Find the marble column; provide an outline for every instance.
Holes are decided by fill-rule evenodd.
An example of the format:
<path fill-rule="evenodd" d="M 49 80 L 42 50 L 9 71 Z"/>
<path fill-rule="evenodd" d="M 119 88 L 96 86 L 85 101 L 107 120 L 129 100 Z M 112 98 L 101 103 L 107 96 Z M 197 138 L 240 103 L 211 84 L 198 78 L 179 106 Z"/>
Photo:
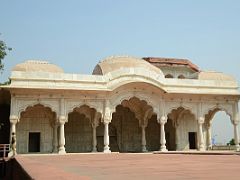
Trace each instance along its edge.
<path fill-rule="evenodd" d="M 65 154 L 66 153 L 65 148 L 65 137 L 64 126 L 65 122 L 61 121 L 60 120 L 60 125 L 59 140 L 59 149 L 58 153 L 61 154 Z"/>
<path fill-rule="evenodd" d="M 166 121 L 167 123 L 167 118 L 164 116 L 162 116 L 160 120 L 160 128 L 161 126 L 160 130 L 161 128 L 160 135 L 161 133 L 160 140 L 160 151 L 165 152 L 163 151 L 167 151 L 166 145 L 165 130 L 165 126 L 164 128 Z"/>
<path fill-rule="evenodd" d="M 206 124 L 207 132 L 207 149 L 210 150 L 212 149 L 212 141 L 211 128 L 211 124 L 209 123 Z"/>
<path fill-rule="evenodd" d="M 111 153 L 109 145 L 109 122 L 104 122 L 104 153 Z"/>
<path fill-rule="evenodd" d="M 146 126 L 142 125 L 144 126 L 141 126 L 142 130 L 142 152 L 147 152 L 146 143 L 146 137 L 145 130 Z"/>
<path fill-rule="evenodd" d="M 238 126 L 238 122 L 236 121 L 233 123 L 234 127 L 234 135 L 235 149 L 236 151 L 240 151 L 239 140 L 239 135 Z"/>
<path fill-rule="evenodd" d="M 58 125 L 59 124 L 55 123 L 53 129 L 53 153 L 59 152 L 58 151 Z"/>
<path fill-rule="evenodd" d="M 97 140 L 96 129 L 96 125 L 93 124 L 92 126 L 93 132 L 93 141 L 92 145 L 93 147 L 92 148 L 92 152 L 97 152 Z"/>
<path fill-rule="evenodd" d="M 199 117 L 198 122 L 198 137 L 199 147 L 199 151 L 205 151 L 204 143 L 203 128 L 202 128 L 204 121 L 204 117 Z"/>

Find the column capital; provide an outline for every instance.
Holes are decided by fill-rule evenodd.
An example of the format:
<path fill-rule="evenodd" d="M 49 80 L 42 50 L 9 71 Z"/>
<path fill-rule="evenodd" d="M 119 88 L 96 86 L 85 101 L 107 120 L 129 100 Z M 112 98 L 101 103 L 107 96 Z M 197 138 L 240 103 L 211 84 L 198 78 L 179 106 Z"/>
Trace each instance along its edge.
<path fill-rule="evenodd" d="M 98 124 L 97 124 L 93 122 L 94 123 L 91 123 L 92 128 L 97 128 Z"/>
<path fill-rule="evenodd" d="M 110 120 L 106 119 L 108 120 L 104 119 L 103 122 L 104 125 L 107 124 L 111 123 L 110 122 Z"/>
<path fill-rule="evenodd" d="M 161 119 L 158 119 L 158 123 L 163 124 L 165 124 L 167 121 L 167 117 L 164 115 L 159 118 Z"/>
<path fill-rule="evenodd" d="M 102 120 L 103 123 L 105 124 L 109 124 L 111 122 L 111 118 L 109 116 L 105 116 Z"/>
<path fill-rule="evenodd" d="M 67 117 L 63 115 L 60 115 L 58 119 L 58 121 L 60 124 L 64 124 L 67 120 Z"/>
<path fill-rule="evenodd" d="M 203 124 L 205 120 L 205 118 L 203 117 L 198 117 L 198 124 Z"/>
<path fill-rule="evenodd" d="M 9 119 L 10 121 L 10 123 L 15 124 L 17 123 L 19 119 L 18 116 L 14 115 L 10 115 Z"/>
<path fill-rule="evenodd" d="M 237 125 L 236 126 L 238 125 L 240 121 L 238 119 L 233 121 L 233 125 Z"/>

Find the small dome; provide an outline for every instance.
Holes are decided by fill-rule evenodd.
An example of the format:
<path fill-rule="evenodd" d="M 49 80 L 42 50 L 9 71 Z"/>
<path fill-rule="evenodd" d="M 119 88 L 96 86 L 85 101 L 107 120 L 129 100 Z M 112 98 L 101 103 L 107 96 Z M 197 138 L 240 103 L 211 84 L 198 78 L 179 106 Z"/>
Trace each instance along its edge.
<path fill-rule="evenodd" d="M 234 79 L 235 78 L 231 76 L 220 72 L 210 71 L 203 71 L 198 74 L 198 79 L 201 80 L 213 80 L 228 81 L 237 81 Z"/>
<path fill-rule="evenodd" d="M 62 73 L 64 72 L 63 69 L 57 66 L 46 61 L 29 60 L 27 61 L 26 61 L 22 63 L 16 65 L 12 70 L 12 71 L 16 71 L 31 72 L 47 72 L 58 73 Z"/>
<path fill-rule="evenodd" d="M 144 68 L 148 70 L 152 71 L 158 74 L 163 74 L 161 70 L 158 68 L 145 61 L 145 60 L 127 56 L 113 56 L 108 58 L 107 58 L 102 61 L 96 65 L 95 69 L 93 70 L 93 74 L 96 75 L 104 75 L 110 72 L 124 68 Z"/>

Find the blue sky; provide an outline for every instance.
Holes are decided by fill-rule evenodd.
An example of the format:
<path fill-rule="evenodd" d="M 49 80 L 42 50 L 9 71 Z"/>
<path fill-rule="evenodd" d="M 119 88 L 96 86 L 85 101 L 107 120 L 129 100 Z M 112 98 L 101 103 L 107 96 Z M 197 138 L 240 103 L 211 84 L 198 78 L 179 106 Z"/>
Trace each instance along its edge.
<path fill-rule="evenodd" d="M 156 0 L 123 0 L 119 1 L 107 0 L 88 0 L 84 1 L 78 0 L 43 0 L 39 1 L 25 0 L 2 0 L 0 15 L 1 19 L 0 28 L 0 38 L 4 40 L 13 49 L 5 59 L 5 72 L 1 74 L 0 81 L 6 80 L 10 74 L 10 70 L 14 65 L 27 59 L 40 59 L 47 60 L 60 66 L 67 72 L 72 73 L 86 73 L 90 74 L 98 61 L 112 55 L 130 55 L 138 57 L 148 56 L 165 57 L 188 58 L 202 69 L 220 71 L 235 76 L 240 83 L 240 1 L 236 0 L 203 0 L 199 1 L 185 0 L 170 0 L 166 1 Z"/>

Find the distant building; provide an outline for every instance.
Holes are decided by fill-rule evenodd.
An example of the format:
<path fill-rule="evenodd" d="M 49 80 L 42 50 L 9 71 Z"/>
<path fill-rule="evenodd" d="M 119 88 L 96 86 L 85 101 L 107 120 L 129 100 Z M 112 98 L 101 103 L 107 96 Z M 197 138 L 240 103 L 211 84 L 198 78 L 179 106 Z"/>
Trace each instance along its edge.
<path fill-rule="evenodd" d="M 172 150 L 183 151 L 194 149 L 201 151 L 207 150 L 212 147 L 211 122 L 216 112 L 224 111 L 230 116 L 233 126 L 236 145 L 236 150 L 239 150 L 239 134 L 238 130 L 239 118 L 238 102 L 240 97 L 236 80 L 231 76 L 217 72 L 202 71 L 190 61 L 181 59 L 157 58 L 148 57 L 142 59 L 126 56 L 114 56 L 106 59 L 97 64 L 92 75 L 72 74 L 64 73 L 62 68 L 44 61 L 28 61 L 16 65 L 12 71 L 10 84 L 1 88 L 0 103 L 11 105 L 0 106 L 0 112 L 4 112 L 5 116 L 2 120 L 5 125 L 1 130 L 3 142 L 9 141 L 11 132 L 16 132 L 16 147 L 17 153 L 39 153 L 91 152 L 102 151 L 107 153 L 111 151 L 128 152 L 163 151 Z M 81 67 L 81 62 L 75 64 Z M 10 125 L 7 117 L 10 117 Z"/>

